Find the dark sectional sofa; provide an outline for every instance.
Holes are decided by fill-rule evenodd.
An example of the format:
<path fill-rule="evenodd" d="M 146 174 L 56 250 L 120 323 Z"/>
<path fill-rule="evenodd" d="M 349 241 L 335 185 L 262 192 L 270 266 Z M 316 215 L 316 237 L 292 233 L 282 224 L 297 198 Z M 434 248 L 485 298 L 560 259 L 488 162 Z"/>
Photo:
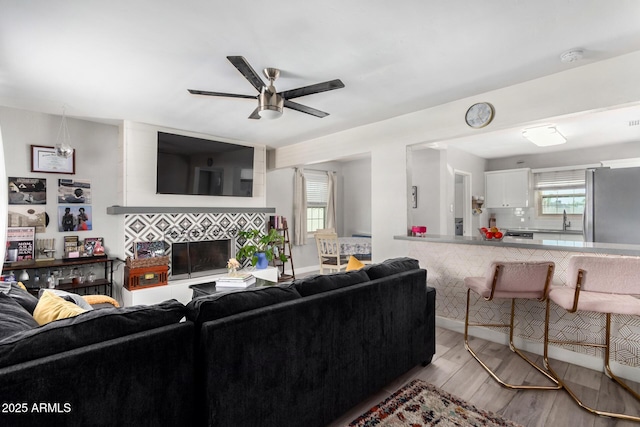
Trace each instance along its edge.
<path fill-rule="evenodd" d="M 325 426 L 382 386 L 417 365 L 429 363 L 435 351 L 435 290 L 426 287 L 426 273 L 414 259 L 401 258 L 367 266 L 361 271 L 310 277 L 285 285 L 195 297 L 186 307 L 173 300 L 158 305 L 97 310 L 7 335 L 0 334 L 0 402 L 8 411 L 0 413 L 0 425 L 118 426 L 123 425 L 160 426 Z M 0 294 L 0 310 L 14 320 L 8 330 L 25 321 L 9 297 Z M 28 403 L 27 411 L 18 413 L 21 403 Z M 34 411 L 34 404 L 42 404 L 43 411 Z"/>
<path fill-rule="evenodd" d="M 190 322 L 180 322 L 185 313 L 185 307 L 174 299 L 154 306 L 96 309 L 72 318 L 54 321 L 43 326 L 30 324 L 27 315 L 30 311 L 10 296 L 0 294 L 0 414 L 0 426 L 163 426 L 193 425 L 194 416 L 194 396 L 193 353 L 194 325 Z"/>

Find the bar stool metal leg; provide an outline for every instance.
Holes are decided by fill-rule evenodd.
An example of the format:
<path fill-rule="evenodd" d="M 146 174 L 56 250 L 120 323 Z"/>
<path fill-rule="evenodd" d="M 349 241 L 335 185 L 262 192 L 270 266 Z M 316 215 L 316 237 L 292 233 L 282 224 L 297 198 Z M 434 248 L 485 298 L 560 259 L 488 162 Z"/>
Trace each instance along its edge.
<path fill-rule="evenodd" d="M 562 386 L 555 377 L 555 374 L 547 372 L 532 361 L 520 350 L 516 347 L 513 341 L 514 333 L 515 303 L 515 298 L 511 298 L 511 305 L 510 320 L 509 324 L 495 323 L 469 323 L 469 317 L 470 297 L 471 289 L 467 289 L 467 299 L 465 319 L 464 339 L 465 347 L 469 352 L 489 374 L 496 381 L 503 386 L 510 389 L 539 390 L 557 390 L 562 388 Z M 494 371 L 485 364 L 470 346 L 468 339 L 468 330 L 469 326 L 497 327 L 509 327 L 509 345 L 510 349 L 554 384 L 551 385 L 517 385 L 508 383 L 500 378 Z"/>
<path fill-rule="evenodd" d="M 625 414 L 599 410 L 589 406 L 582 401 L 577 395 L 562 379 L 553 369 L 550 364 L 548 356 L 548 347 L 549 343 L 562 344 L 570 344 L 600 348 L 604 348 L 604 361 L 606 373 L 609 377 L 631 394 L 634 398 L 640 402 L 640 395 L 632 389 L 622 380 L 613 373 L 610 368 L 611 342 L 611 314 L 606 312 L 605 339 L 605 344 L 588 343 L 573 341 L 549 340 L 549 333 L 550 301 L 548 298 L 546 306 L 546 313 L 544 337 L 544 365 L 558 380 L 558 382 L 578 405 L 589 412 L 596 415 L 638 422 L 640 422 L 640 417 Z"/>

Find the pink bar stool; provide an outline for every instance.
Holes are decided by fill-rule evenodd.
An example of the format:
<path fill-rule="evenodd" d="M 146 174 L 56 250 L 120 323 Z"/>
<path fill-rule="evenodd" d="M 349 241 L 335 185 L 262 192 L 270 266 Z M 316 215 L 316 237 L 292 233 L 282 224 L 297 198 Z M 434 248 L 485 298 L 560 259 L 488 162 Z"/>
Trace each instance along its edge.
<path fill-rule="evenodd" d="M 599 410 L 586 405 L 553 370 L 548 359 L 548 344 L 570 344 L 600 348 L 604 349 L 604 366 L 606 374 L 640 402 L 640 395 L 612 372 L 610 367 L 611 345 L 611 314 L 640 316 L 640 258 L 611 256 L 604 257 L 579 255 L 569 258 L 567 286 L 555 286 L 550 289 L 546 306 L 544 359 L 545 365 L 579 406 L 594 414 L 610 417 L 640 422 L 640 417 L 636 416 Z M 605 344 L 581 341 L 549 339 L 550 302 L 552 301 L 569 312 L 587 311 L 605 314 Z"/>
<path fill-rule="evenodd" d="M 464 335 L 465 347 L 469 352 L 496 381 L 506 388 L 517 389 L 557 390 L 562 387 L 554 377 L 532 361 L 513 344 L 515 308 L 516 299 L 536 299 L 540 301 L 544 301 L 552 279 L 555 266 L 554 262 L 492 262 L 485 277 L 468 277 L 463 280 L 467 289 L 467 298 Z M 504 381 L 480 359 L 470 346 L 468 340 L 468 327 L 509 327 L 509 348 L 548 379 L 553 384 L 543 385 L 510 384 Z M 471 290 L 479 296 L 475 301 L 492 301 L 496 299 L 511 299 L 510 323 L 506 324 L 502 323 L 470 323 L 469 318 Z"/>

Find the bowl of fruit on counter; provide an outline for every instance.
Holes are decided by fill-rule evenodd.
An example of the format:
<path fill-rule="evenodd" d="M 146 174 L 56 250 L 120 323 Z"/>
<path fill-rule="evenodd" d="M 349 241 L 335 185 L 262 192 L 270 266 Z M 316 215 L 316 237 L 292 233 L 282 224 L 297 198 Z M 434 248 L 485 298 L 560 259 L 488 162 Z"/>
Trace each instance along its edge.
<path fill-rule="evenodd" d="M 483 228 L 479 228 L 480 234 L 484 241 L 485 240 L 492 240 L 501 241 L 505 234 L 496 227 L 489 227 L 491 228 L 481 227 Z"/>

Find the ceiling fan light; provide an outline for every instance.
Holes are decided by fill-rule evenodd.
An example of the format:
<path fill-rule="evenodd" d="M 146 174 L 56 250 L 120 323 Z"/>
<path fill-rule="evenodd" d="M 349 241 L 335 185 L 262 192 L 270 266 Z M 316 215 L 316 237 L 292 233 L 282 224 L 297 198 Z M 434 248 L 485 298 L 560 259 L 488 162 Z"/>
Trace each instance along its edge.
<path fill-rule="evenodd" d="M 275 93 L 275 89 L 272 91 L 267 90 L 264 88 L 259 96 L 259 102 L 258 113 L 261 118 L 270 119 L 274 119 L 278 118 L 282 115 L 284 102 L 283 97 Z"/>
<path fill-rule="evenodd" d="M 268 119 L 276 119 L 282 116 L 283 112 L 281 108 L 279 110 L 277 107 L 267 106 L 262 106 L 258 113 L 259 114 L 261 118 Z"/>
<path fill-rule="evenodd" d="M 526 129 L 522 132 L 523 137 L 538 146 L 550 146 L 563 144 L 567 142 L 566 138 L 553 126 L 543 126 Z"/>

